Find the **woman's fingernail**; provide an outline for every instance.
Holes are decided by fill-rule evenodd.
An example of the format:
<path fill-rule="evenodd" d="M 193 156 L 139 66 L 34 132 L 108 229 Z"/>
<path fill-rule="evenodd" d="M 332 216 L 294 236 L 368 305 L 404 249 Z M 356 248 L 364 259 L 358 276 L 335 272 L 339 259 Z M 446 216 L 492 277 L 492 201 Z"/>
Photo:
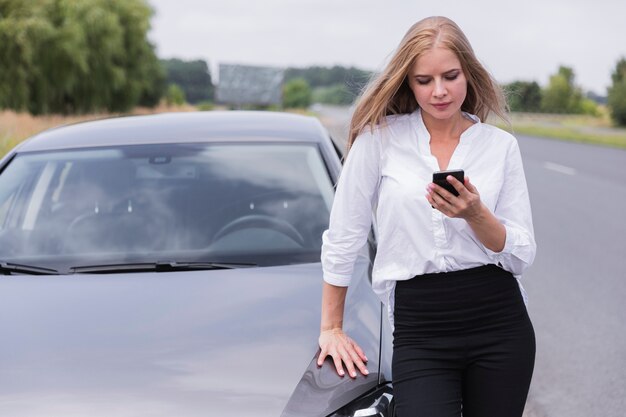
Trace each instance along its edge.
<path fill-rule="evenodd" d="M 369 371 L 366 369 L 365 368 L 364 373 L 365 375 L 369 375 Z"/>

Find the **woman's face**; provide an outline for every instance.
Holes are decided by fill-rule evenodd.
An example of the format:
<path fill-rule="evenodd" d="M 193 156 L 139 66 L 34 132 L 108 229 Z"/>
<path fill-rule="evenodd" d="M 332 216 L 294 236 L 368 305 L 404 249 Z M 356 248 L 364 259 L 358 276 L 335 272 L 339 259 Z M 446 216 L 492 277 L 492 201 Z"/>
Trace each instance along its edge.
<path fill-rule="evenodd" d="M 460 62 L 456 55 L 449 49 L 441 47 L 436 47 L 427 51 L 416 60 L 409 72 L 408 77 L 409 85 L 419 106 L 425 114 L 439 120 L 445 120 L 458 115 L 467 93 L 467 80 L 462 70 Z"/>

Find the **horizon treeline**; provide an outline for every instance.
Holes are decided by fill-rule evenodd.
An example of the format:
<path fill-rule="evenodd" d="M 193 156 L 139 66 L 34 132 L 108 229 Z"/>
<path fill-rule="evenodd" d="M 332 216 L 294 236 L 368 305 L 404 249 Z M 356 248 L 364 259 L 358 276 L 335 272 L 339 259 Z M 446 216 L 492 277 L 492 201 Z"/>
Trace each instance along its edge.
<path fill-rule="evenodd" d="M 39 114 L 78 114 L 94 112 L 126 112 L 137 106 L 155 107 L 163 100 L 171 104 L 189 103 L 211 106 L 215 98 L 215 88 L 206 60 L 158 59 L 154 46 L 147 37 L 153 12 L 146 0 L 0 0 L 0 108 Z M 551 75 L 547 85 L 541 87 L 536 81 L 520 80 L 503 85 L 512 111 L 601 115 L 599 104 L 607 106 L 616 124 L 626 125 L 626 58 L 617 62 L 606 97 L 584 91 L 576 84 L 574 68 L 562 65 Z M 284 70 L 283 107 L 306 107 L 312 103 L 350 105 L 375 74 L 359 67 L 329 66 L 289 67 Z"/>

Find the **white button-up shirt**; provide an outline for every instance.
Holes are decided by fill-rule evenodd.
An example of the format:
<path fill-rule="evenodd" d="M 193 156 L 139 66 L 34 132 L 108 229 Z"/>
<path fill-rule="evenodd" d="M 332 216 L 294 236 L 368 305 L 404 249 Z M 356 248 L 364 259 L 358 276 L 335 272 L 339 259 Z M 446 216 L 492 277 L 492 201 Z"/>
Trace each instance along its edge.
<path fill-rule="evenodd" d="M 501 252 L 495 253 L 481 243 L 465 220 L 448 217 L 432 208 L 425 196 L 427 183 L 432 182 L 432 173 L 439 170 L 438 161 L 430 152 L 430 136 L 423 122 L 420 109 L 411 114 L 388 116 L 386 121 L 372 131 L 368 128 L 357 138 L 348 154 L 338 182 L 330 218 L 329 229 L 324 232 L 321 258 L 325 281 L 335 286 L 348 286 L 358 252 L 365 245 L 374 217 L 377 242 L 377 251 L 373 269 L 373 289 L 390 308 L 390 319 L 393 312 L 393 291 L 396 281 L 408 279 L 421 274 L 460 270 L 492 263 L 500 266 L 519 279 L 526 268 L 533 262 L 536 250 L 528 191 L 517 140 L 510 134 L 493 126 L 481 123 L 475 115 L 463 114 L 475 122 L 462 135 L 446 169 L 463 169 L 479 192 L 481 200 L 503 224 L 506 230 L 505 246 Z"/>

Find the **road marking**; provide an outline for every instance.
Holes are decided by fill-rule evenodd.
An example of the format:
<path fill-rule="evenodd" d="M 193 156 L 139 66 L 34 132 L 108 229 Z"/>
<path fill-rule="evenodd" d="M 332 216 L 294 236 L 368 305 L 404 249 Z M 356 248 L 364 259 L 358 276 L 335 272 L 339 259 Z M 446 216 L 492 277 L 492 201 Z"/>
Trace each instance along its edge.
<path fill-rule="evenodd" d="M 569 175 L 576 175 L 577 171 L 573 168 L 558 164 L 551 162 L 544 162 L 543 167 L 544 165 L 544 168 L 564 174 Z"/>

